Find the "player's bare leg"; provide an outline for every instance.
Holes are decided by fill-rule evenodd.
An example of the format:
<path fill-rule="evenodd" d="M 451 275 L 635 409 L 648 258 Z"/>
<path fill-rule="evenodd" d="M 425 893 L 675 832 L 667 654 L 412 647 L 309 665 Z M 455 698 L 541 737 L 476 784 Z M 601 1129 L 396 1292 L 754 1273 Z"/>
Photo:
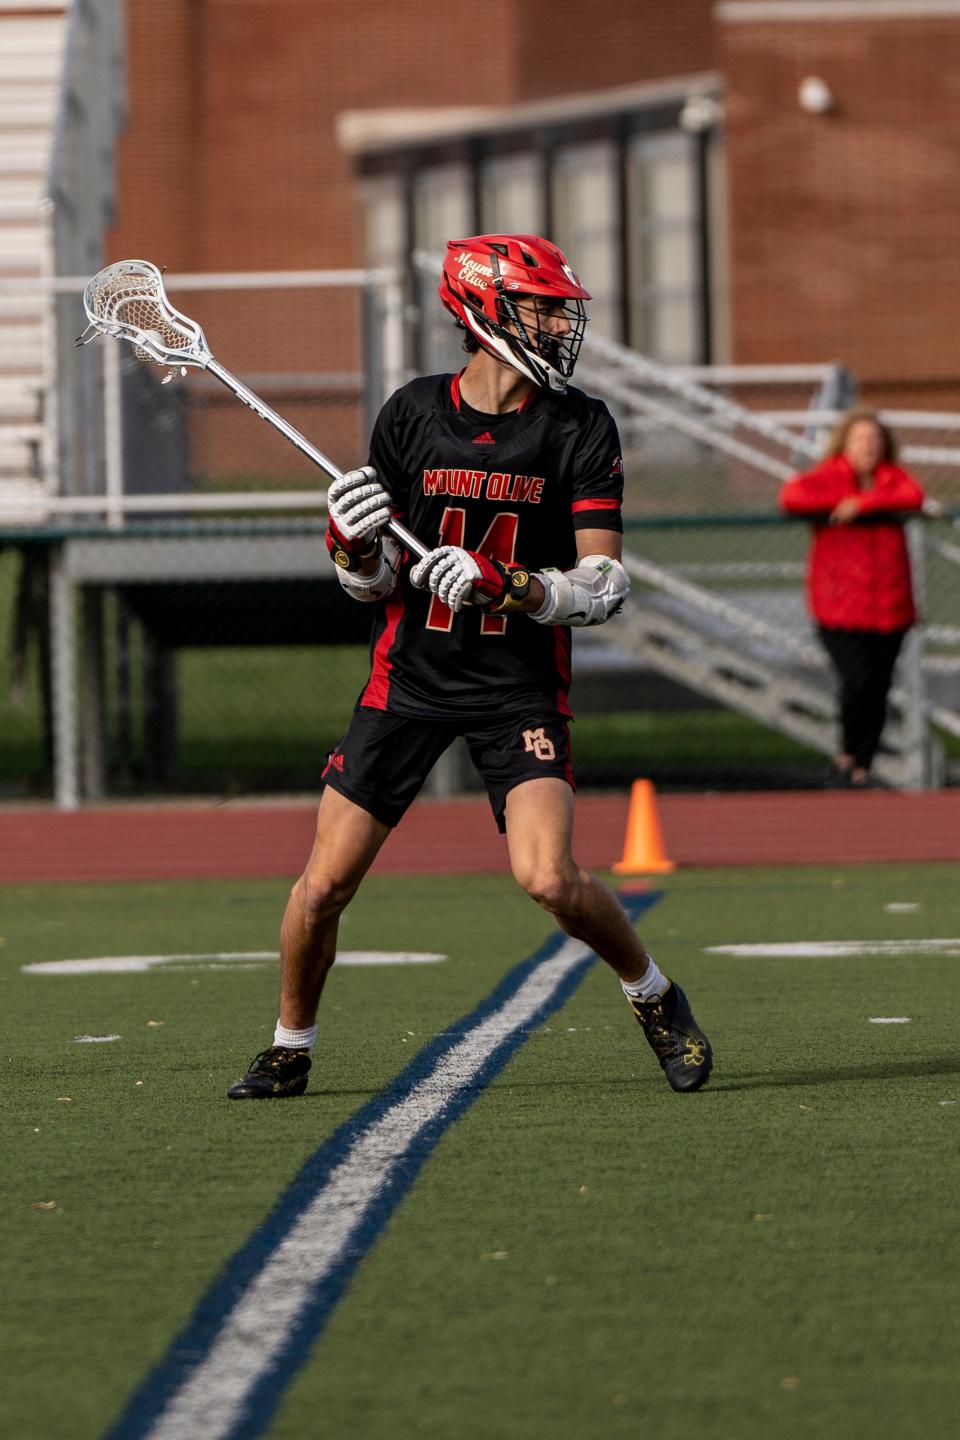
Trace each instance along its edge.
<path fill-rule="evenodd" d="M 313 1025 L 326 977 L 334 961 L 340 917 L 390 832 L 390 828 L 332 788 L 325 789 L 320 805 L 313 847 L 304 872 L 291 891 L 281 925 L 280 1025 L 296 1031 Z"/>
<path fill-rule="evenodd" d="M 683 1091 L 698 1089 L 707 1081 L 713 1063 L 709 1041 L 697 1025 L 683 990 L 660 972 L 611 891 L 577 864 L 571 855 L 573 796 L 568 784 L 554 776 L 524 782 L 509 792 L 506 807 L 507 839 L 514 876 L 531 897 L 552 914 L 565 933 L 584 942 L 617 973 L 628 1000 L 673 1089 Z"/>
<path fill-rule="evenodd" d="M 552 914 L 564 932 L 586 943 L 627 982 L 639 980 L 649 967 L 649 956 L 614 894 L 600 881 L 578 865 L 572 857 L 573 793 L 565 781 L 554 777 L 526 781 L 509 791 L 506 804 L 507 838 L 512 870 L 517 881 L 538 904 Z"/>
<path fill-rule="evenodd" d="M 322 989 L 335 957 L 340 918 L 391 829 L 332 788 L 326 788 L 320 804 L 313 847 L 305 869 L 290 893 L 281 927 L 280 1011 L 273 1045 L 256 1057 L 245 1076 L 228 1090 L 230 1099 L 279 1098 L 304 1093 L 311 1064 L 310 1055 L 316 1036 L 316 1014 Z"/>

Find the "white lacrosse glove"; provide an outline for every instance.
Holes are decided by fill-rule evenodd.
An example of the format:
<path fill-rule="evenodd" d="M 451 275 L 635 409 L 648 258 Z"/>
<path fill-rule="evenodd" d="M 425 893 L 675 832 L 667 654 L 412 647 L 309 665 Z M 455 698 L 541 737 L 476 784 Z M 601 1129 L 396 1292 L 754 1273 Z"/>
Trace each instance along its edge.
<path fill-rule="evenodd" d="M 345 473 L 331 484 L 327 493 L 329 527 L 334 539 L 348 551 L 355 552 L 369 549 L 391 519 L 391 497 L 378 478 L 376 470 L 369 465 Z"/>
<path fill-rule="evenodd" d="M 412 568 L 409 581 L 416 587 L 429 590 L 434 594 L 456 614 L 470 600 L 473 587 L 482 577 L 482 570 L 477 557 L 471 552 L 456 546 L 441 546 L 431 551 Z"/>

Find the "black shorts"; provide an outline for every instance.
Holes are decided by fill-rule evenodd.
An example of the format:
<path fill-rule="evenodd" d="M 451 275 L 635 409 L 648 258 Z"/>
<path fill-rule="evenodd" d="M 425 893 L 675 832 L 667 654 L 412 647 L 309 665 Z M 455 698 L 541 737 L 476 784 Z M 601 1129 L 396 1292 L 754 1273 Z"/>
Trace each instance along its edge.
<path fill-rule="evenodd" d="M 418 794 L 435 763 L 460 734 L 464 737 L 472 760 L 483 780 L 499 829 L 504 834 L 506 797 L 510 790 L 525 781 L 546 776 L 561 778 L 574 788 L 568 720 L 554 710 L 525 711 L 509 719 L 477 723 L 415 718 L 366 707 L 357 707 L 346 734 L 329 755 L 323 773 L 323 781 L 382 822 L 394 827 Z"/>

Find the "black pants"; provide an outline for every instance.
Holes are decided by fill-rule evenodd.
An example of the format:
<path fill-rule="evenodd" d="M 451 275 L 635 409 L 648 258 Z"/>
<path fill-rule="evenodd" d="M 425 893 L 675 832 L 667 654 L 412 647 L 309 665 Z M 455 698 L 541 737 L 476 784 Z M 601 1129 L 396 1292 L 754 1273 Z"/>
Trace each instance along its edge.
<path fill-rule="evenodd" d="M 851 756 L 856 767 L 869 769 L 879 745 L 886 718 L 886 704 L 896 660 L 906 631 L 886 633 L 819 627 L 820 638 L 832 662 L 840 682 L 840 714 L 843 751 Z"/>

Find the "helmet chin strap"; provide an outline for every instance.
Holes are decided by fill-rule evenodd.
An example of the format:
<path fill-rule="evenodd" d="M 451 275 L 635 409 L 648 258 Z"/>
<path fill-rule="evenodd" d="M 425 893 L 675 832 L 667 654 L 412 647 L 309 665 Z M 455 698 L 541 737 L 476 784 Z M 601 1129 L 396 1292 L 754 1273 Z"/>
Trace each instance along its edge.
<path fill-rule="evenodd" d="M 547 388 L 562 393 L 566 388 L 566 379 L 546 361 L 534 360 L 523 351 L 519 354 L 510 342 L 481 325 L 473 316 L 469 307 L 464 307 L 464 314 L 475 336 L 486 349 L 541 388 Z"/>

